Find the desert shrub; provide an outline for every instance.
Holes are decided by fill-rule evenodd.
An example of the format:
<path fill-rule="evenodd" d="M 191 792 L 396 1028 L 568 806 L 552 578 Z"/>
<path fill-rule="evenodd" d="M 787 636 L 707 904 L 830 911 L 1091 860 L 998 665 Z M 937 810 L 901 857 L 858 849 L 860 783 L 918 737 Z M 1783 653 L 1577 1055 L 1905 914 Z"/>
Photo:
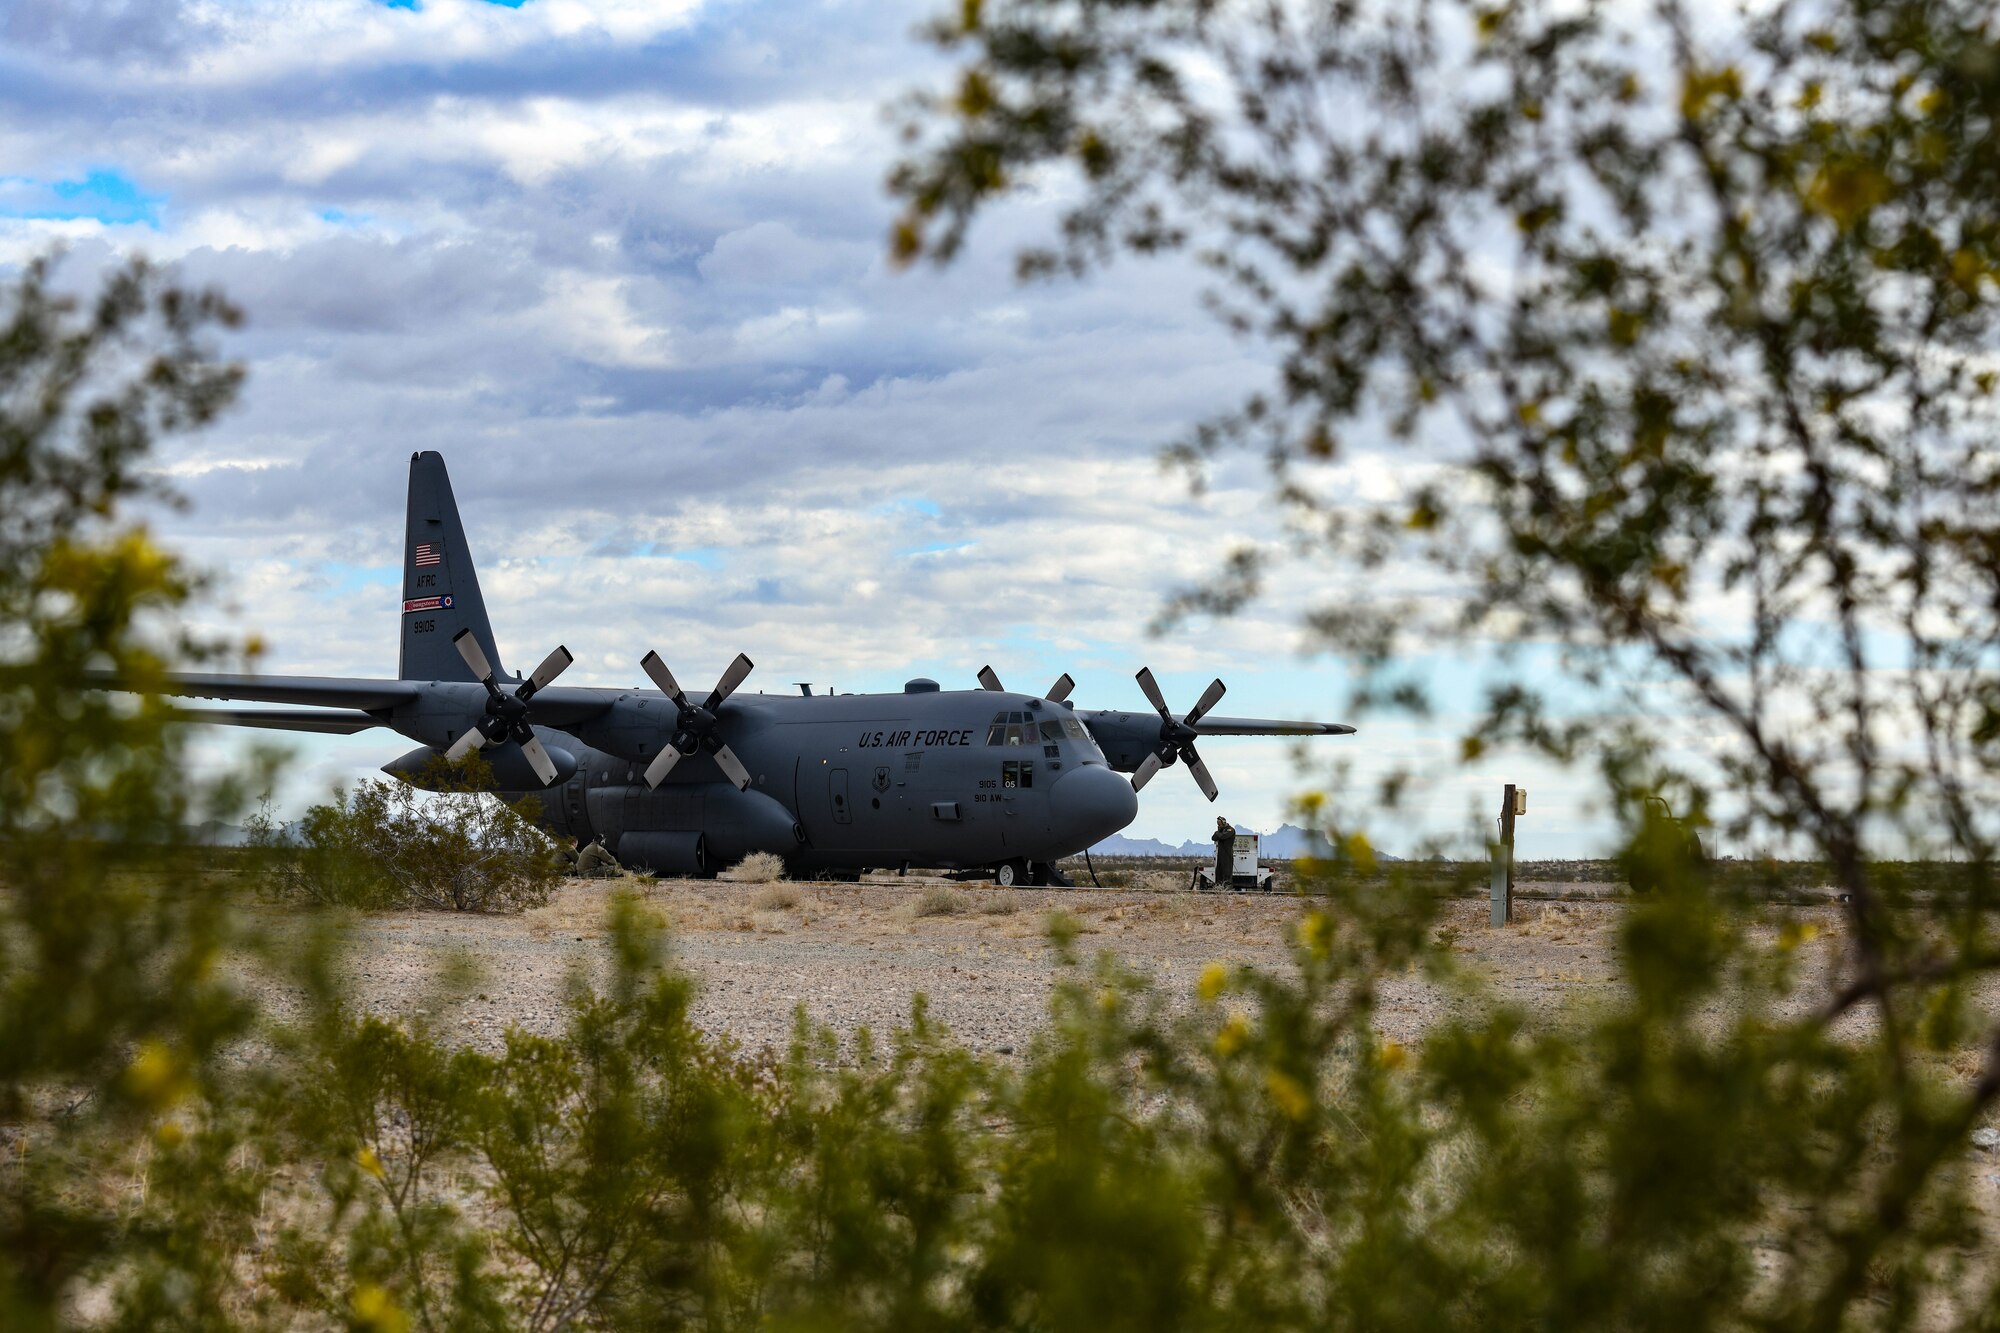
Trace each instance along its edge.
<path fill-rule="evenodd" d="M 554 844 L 535 824 L 533 808 L 509 806 L 482 788 L 490 784 L 490 772 L 475 753 L 460 769 L 447 768 L 439 758 L 422 779 L 432 792 L 398 780 L 367 780 L 306 812 L 294 829 L 274 830 L 266 820 L 250 825 L 253 844 L 266 861 L 266 884 L 276 893 L 316 904 L 370 909 L 410 906 L 459 911 L 516 911 L 546 904 L 566 869 Z"/>
<path fill-rule="evenodd" d="M 402 895 L 393 880 L 384 873 L 376 850 L 367 840 L 371 831 L 356 814 L 352 797 L 338 790 L 331 801 L 308 808 L 293 826 L 278 825 L 264 808 L 245 822 L 246 842 L 257 868 L 256 885 L 265 894 L 325 906 L 346 906 L 365 910 L 386 909 L 402 905 Z"/>
<path fill-rule="evenodd" d="M 785 865 L 781 856 L 767 852 L 755 852 L 747 855 L 734 866 L 720 873 L 719 878 L 730 882 L 749 883 L 768 883 L 785 879 Z"/>
<path fill-rule="evenodd" d="M 1019 910 L 1018 896 L 1010 890 L 994 890 L 977 895 L 976 909 L 979 913 L 987 915 L 998 915 L 1013 914 Z"/>
<path fill-rule="evenodd" d="M 768 884 L 757 892 L 751 899 L 751 906 L 757 910 L 778 911 L 790 910 L 797 907 L 801 900 L 798 890 L 789 884 Z"/>
<path fill-rule="evenodd" d="M 211 664 L 243 669 L 246 659 L 185 630 L 202 579 L 153 540 L 131 506 L 170 497 L 149 452 L 156 435 L 203 426 L 231 402 L 242 372 L 219 358 L 211 340 L 237 313 L 215 293 L 189 290 L 139 260 L 109 267 L 94 299 L 70 297 L 47 261 L 9 262 L 0 289 L 0 1146 L 0 1328 L 55 1329 L 84 1318 L 128 1328 L 224 1324 L 239 1278 L 231 1269 L 254 1219 L 257 1125 L 230 1114 L 182 1137 L 168 1128 L 219 1090 L 226 1054 L 249 1034 L 256 1015 L 216 961 L 255 952 L 231 911 L 231 890 L 184 846 L 184 831 L 206 820 L 236 820 L 261 773 L 205 774 L 171 705 L 146 689 L 169 666 Z"/>
<path fill-rule="evenodd" d="M 934 885 L 925 889 L 912 905 L 913 916 L 923 917 L 961 914 L 967 909 L 965 896 L 956 891 L 943 886 Z"/>

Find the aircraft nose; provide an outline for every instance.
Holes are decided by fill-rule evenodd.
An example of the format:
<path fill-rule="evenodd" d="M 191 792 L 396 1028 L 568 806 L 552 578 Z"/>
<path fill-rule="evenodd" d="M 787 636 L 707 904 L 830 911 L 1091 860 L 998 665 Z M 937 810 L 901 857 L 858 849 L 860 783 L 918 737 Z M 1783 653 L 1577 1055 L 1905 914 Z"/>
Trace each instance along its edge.
<path fill-rule="evenodd" d="M 1123 776 L 1101 765 L 1089 764 L 1063 775 L 1051 790 L 1051 815 L 1056 835 L 1063 844 L 1080 851 L 1124 829 L 1136 816 L 1138 807 L 1137 794 Z"/>

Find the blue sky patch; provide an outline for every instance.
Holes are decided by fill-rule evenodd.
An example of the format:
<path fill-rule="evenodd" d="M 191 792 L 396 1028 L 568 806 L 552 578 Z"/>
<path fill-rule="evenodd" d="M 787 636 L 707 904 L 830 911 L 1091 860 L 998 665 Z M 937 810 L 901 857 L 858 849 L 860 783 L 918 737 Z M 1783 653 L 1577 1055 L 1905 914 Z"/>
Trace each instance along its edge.
<path fill-rule="evenodd" d="M 79 180 L 40 181 L 29 177 L 0 177 L 0 216 L 54 220 L 92 219 L 110 225 L 143 224 L 158 230 L 164 196 L 143 192 L 131 178 L 116 170 L 94 168 Z"/>
<path fill-rule="evenodd" d="M 703 569 L 712 571 L 721 569 L 726 564 L 728 553 L 721 548 L 703 547 L 680 548 L 657 543 L 645 547 L 643 555 L 694 564 Z"/>
<path fill-rule="evenodd" d="M 894 499 L 875 506 L 870 512 L 879 515 L 892 515 L 912 513 L 935 519 L 942 516 L 942 508 L 934 501 L 927 498 L 913 496 Z"/>

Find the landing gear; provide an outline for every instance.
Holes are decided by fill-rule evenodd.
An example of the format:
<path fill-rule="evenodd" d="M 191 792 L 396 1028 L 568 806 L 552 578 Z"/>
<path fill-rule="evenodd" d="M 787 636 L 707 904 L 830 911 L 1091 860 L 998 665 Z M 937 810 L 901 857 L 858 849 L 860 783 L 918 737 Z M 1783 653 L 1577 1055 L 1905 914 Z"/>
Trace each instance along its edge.
<path fill-rule="evenodd" d="M 1003 888 L 1014 888 L 1028 879 L 1028 868 L 1024 862 L 1016 860 L 999 863 L 994 869 L 993 876 L 996 885 Z"/>

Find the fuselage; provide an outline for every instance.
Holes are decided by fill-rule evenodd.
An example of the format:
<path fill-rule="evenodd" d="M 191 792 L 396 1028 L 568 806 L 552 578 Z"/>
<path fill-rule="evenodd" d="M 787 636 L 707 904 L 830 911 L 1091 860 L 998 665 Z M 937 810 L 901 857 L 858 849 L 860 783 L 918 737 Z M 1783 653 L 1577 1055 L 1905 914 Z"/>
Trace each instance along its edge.
<path fill-rule="evenodd" d="M 602 837 L 624 861 L 674 873 L 696 873 L 732 864 L 752 851 L 776 852 L 798 871 L 844 871 L 899 864 L 971 868 L 1015 861 L 1042 865 L 1077 853 L 1128 826 L 1138 804 L 1128 779 L 1111 769 L 1090 731 L 1069 706 L 1027 696 L 981 690 L 948 692 L 914 681 L 903 693 L 803 697 L 738 693 L 720 710 L 718 731 L 751 773 L 751 784 L 739 793 L 704 752 L 688 757 L 656 791 L 641 779 L 652 749 L 661 743 L 673 705 L 647 691 L 607 692 L 611 706 L 572 727 L 535 729 L 564 772 L 561 781 L 544 789 L 503 761 L 495 770 L 508 798 L 533 794 L 541 803 L 541 819 L 558 836 Z M 436 749 L 463 713 L 455 710 L 433 728 L 411 716 L 396 728 Z M 417 752 L 388 767 L 407 775 L 427 753 Z"/>

